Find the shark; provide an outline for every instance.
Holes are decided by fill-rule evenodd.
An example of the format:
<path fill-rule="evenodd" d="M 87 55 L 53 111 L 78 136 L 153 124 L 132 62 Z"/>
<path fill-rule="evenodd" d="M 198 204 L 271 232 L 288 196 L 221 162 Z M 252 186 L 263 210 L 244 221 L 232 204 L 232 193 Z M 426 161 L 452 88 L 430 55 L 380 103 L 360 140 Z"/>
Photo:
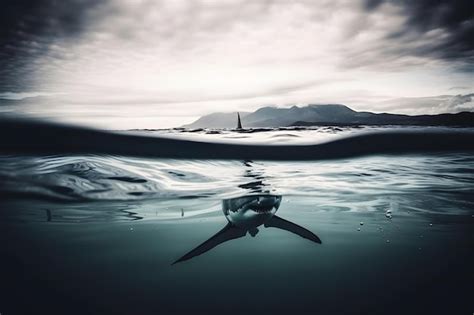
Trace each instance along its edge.
<path fill-rule="evenodd" d="M 290 232 L 315 243 L 322 244 L 321 239 L 314 233 L 294 223 L 275 215 L 281 203 L 282 199 L 282 195 L 264 194 L 254 194 L 228 199 L 222 200 L 222 210 L 228 222 L 225 227 L 201 244 L 172 263 L 172 265 L 191 259 L 202 254 L 227 241 L 244 237 L 248 234 L 254 237 L 259 233 L 259 227 L 272 228 L 276 228 Z"/>

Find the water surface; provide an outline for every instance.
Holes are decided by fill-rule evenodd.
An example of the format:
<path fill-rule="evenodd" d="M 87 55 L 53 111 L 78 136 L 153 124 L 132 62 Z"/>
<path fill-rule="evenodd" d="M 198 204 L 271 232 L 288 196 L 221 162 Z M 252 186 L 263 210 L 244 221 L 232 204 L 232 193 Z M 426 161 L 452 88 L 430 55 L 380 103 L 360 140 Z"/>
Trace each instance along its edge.
<path fill-rule="evenodd" d="M 0 310 L 1 314 L 40 313 L 160 313 L 255 313 L 354 314 L 367 313 L 470 314 L 474 308 L 472 300 L 473 285 L 474 157 L 470 151 L 454 152 L 395 154 L 314 161 L 163 159 L 102 154 L 19 155 L 9 154 L 0 156 L 0 233 L 4 242 L 0 253 L 2 287 Z M 202 254 L 173 265 L 176 260 L 212 236 L 228 223 L 222 208 L 223 200 L 256 195 L 276 195 L 282 197 L 276 215 L 309 230 L 320 238 L 321 245 L 282 229 L 259 226 L 255 237 L 250 234 L 224 242 Z M 157 134 L 172 138 L 191 138 L 200 133 L 218 143 L 231 138 L 240 143 L 293 144 L 322 142 L 368 131 L 364 128 L 264 130 L 245 133 L 206 130 L 128 131 L 133 134 Z"/>

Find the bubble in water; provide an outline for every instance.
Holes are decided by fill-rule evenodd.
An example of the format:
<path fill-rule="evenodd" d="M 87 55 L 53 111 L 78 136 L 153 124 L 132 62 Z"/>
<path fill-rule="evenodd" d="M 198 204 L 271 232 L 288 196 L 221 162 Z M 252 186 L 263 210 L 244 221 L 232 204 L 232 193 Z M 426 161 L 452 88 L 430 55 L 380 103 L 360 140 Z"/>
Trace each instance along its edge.
<path fill-rule="evenodd" d="M 131 226 L 130 231 L 133 231 L 133 227 L 132 228 Z"/>
<path fill-rule="evenodd" d="M 386 243 L 390 243 L 390 239 L 389 241 L 387 238 Z"/>
<path fill-rule="evenodd" d="M 361 221 L 360 224 L 361 226 L 365 223 Z"/>
<path fill-rule="evenodd" d="M 430 227 L 434 225 L 432 224 L 431 222 L 429 225 Z"/>
<path fill-rule="evenodd" d="M 360 227 L 359 229 L 358 227 L 357 231 L 361 231 Z"/>

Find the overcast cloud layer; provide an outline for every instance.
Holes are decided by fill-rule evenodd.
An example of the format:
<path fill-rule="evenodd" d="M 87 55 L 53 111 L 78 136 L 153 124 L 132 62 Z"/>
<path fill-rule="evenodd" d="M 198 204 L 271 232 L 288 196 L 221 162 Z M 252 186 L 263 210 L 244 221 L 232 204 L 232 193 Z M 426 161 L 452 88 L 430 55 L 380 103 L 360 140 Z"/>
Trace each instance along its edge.
<path fill-rule="evenodd" d="M 24 114 L 109 128 L 141 128 L 165 127 L 187 123 L 197 116 L 214 111 L 253 110 L 264 105 L 286 106 L 290 104 L 329 103 L 344 103 L 355 109 L 419 114 L 473 110 L 474 72 L 474 9 L 471 1 L 383 1 L 259 1 L 255 0 L 211 1 L 93 1 L 14 0 L 4 3 L 0 15 L 0 100 L 2 114 Z"/>

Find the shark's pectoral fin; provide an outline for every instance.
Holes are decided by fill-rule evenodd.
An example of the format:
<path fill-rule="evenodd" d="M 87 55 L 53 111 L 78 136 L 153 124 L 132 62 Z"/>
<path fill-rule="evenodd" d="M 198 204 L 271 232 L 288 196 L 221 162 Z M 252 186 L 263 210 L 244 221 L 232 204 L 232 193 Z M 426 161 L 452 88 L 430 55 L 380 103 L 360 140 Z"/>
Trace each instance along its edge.
<path fill-rule="evenodd" d="M 228 223 L 225 227 L 209 239 L 200 245 L 177 260 L 173 264 L 184 261 L 188 260 L 194 257 L 202 254 L 210 250 L 220 244 L 230 240 L 242 237 L 246 235 L 247 231 L 234 227 L 232 224 Z"/>
<path fill-rule="evenodd" d="M 319 237 L 310 231 L 298 225 L 274 215 L 273 217 L 266 222 L 265 222 L 264 226 L 267 227 L 273 227 L 285 230 L 293 233 L 317 243 L 321 244 L 322 243 Z"/>

